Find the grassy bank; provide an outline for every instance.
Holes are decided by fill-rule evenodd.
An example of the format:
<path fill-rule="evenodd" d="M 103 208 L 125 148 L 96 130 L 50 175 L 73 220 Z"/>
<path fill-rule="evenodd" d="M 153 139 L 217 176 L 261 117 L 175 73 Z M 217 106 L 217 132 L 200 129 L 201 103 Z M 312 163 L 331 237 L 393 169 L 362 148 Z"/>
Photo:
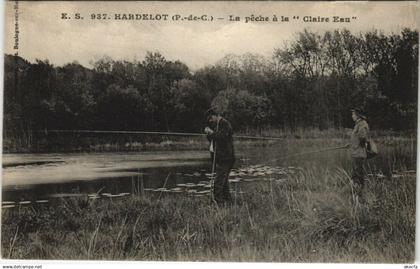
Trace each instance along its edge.
<path fill-rule="evenodd" d="M 370 177 L 366 187 L 366 205 L 360 207 L 355 204 L 348 174 L 339 168 L 333 170 L 319 167 L 303 169 L 281 181 L 269 181 L 236 185 L 231 184 L 235 201 L 234 206 L 218 208 L 211 203 L 209 197 L 196 197 L 174 194 L 156 194 L 143 197 L 134 196 L 112 200 L 64 199 L 53 204 L 28 207 L 23 206 L 18 209 L 2 209 L 2 258 L 23 259 L 91 259 L 125 260 L 215 261 L 318 262 L 368 262 L 411 263 L 414 259 L 415 229 L 415 174 L 403 173 L 397 178 Z"/>
<path fill-rule="evenodd" d="M 4 135 L 3 140 L 3 152 L 8 153 L 36 153 L 77 152 L 132 152 L 162 150 L 199 150 L 208 149 L 208 142 L 205 136 L 152 135 L 123 133 L 119 134 L 111 133 L 67 133 L 40 132 L 27 135 Z M 346 140 L 350 138 L 351 129 L 330 129 L 326 130 L 310 129 L 285 130 L 276 128 L 268 128 L 270 129 L 255 130 L 251 129 L 238 132 L 234 132 L 237 137 L 234 140 L 238 146 L 251 146 L 265 145 L 277 141 L 275 140 L 244 139 L 243 137 L 251 136 L 256 137 L 274 137 L 286 140 L 311 139 L 324 139 L 335 140 L 339 139 Z M 416 139 L 415 132 L 400 133 L 389 131 L 377 130 L 371 132 L 371 136 L 380 143 L 387 145 L 406 139 Z"/>
<path fill-rule="evenodd" d="M 8 153 L 45 153 L 68 152 L 136 152 L 162 150 L 201 150 L 208 149 L 209 143 L 205 136 L 189 136 L 151 135 L 109 134 L 89 134 L 39 134 L 37 138 L 34 138 L 30 141 L 9 137 L 5 137 L 3 141 L 3 152 Z M 268 140 L 242 139 L 235 139 L 237 144 L 241 146 L 254 145 L 260 145 L 270 143 Z"/>

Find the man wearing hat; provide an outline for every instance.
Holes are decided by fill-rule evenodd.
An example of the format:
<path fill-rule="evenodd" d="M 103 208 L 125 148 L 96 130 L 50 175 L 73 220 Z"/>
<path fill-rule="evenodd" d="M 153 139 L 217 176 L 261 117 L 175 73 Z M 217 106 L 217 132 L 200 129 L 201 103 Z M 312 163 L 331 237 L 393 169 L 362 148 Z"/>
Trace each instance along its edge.
<path fill-rule="evenodd" d="M 222 117 L 212 109 L 209 109 L 206 113 L 208 123 L 213 128 L 207 127 L 204 130 L 207 135 L 207 137 L 211 143 L 210 150 L 212 153 L 215 169 L 216 176 L 214 181 L 213 194 L 215 202 L 219 205 L 227 203 L 231 203 L 231 198 L 228 179 L 230 171 L 232 168 L 235 161 L 233 142 L 233 138 L 232 137 L 233 133 L 231 125 L 226 119 Z"/>
<path fill-rule="evenodd" d="M 352 160 L 352 180 L 355 186 L 357 196 L 361 198 L 362 193 L 364 185 L 364 164 L 367 157 L 366 149 L 369 135 L 369 127 L 364 114 L 361 109 L 351 109 L 352 114 L 352 118 L 355 124 L 351 137 L 351 143 L 350 147 Z"/>

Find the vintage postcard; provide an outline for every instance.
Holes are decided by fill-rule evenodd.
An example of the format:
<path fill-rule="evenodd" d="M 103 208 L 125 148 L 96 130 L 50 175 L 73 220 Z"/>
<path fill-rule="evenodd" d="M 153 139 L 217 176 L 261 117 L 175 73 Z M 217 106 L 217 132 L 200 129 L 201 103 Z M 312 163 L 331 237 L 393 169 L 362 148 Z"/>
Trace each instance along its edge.
<path fill-rule="evenodd" d="M 20 260 L 191 261 L 210 262 L 353 263 L 407 264 L 405 268 L 415 268 L 416 189 L 419 27 L 419 5 L 417 1 L 360 2 L 206 1 L 127 1 L 11 1 L 5 2 L 1 246 L 1 258 L 11 264 Z"/>

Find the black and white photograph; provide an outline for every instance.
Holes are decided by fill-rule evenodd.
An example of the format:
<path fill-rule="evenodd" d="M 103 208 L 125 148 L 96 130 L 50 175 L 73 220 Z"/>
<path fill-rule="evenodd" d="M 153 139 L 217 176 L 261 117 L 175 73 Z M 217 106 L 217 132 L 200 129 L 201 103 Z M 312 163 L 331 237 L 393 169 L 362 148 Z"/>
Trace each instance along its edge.
<path fill-rule="evenodd" d="M 417 268 L 415 264 L 419 37 L 419 1 L 331 1 L 302 2 L 271 1 L 8 1 L 4 3 L 5 22 L 4 26 L 1 211 L 1 259 L 12 266 L 23 260 L 49 261 L 196 262 L 284 263 L 400 264 L 400 268 Z"/>

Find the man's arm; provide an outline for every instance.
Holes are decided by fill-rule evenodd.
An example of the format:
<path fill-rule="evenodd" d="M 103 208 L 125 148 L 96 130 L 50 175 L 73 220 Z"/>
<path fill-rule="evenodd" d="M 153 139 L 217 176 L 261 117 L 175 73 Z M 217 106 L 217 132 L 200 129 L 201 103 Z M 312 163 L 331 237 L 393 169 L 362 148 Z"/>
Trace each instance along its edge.
<path fill-rule="evenodd" d="M 368 126 L 366 122 L 362 122 L 359 127 L 358 129 L 358 133 L 359 141 L 360 146 L 365 147 L 368 137 Z"/>
<path fill-rule="evenodd" d="M 218 127 L 213 132 L 208 134 L 207 137 L 210 139 L 218 140 L 225 139 L 232 135 L 232 129 L 229 123 L 225 120 L 220 120 Z"/>

